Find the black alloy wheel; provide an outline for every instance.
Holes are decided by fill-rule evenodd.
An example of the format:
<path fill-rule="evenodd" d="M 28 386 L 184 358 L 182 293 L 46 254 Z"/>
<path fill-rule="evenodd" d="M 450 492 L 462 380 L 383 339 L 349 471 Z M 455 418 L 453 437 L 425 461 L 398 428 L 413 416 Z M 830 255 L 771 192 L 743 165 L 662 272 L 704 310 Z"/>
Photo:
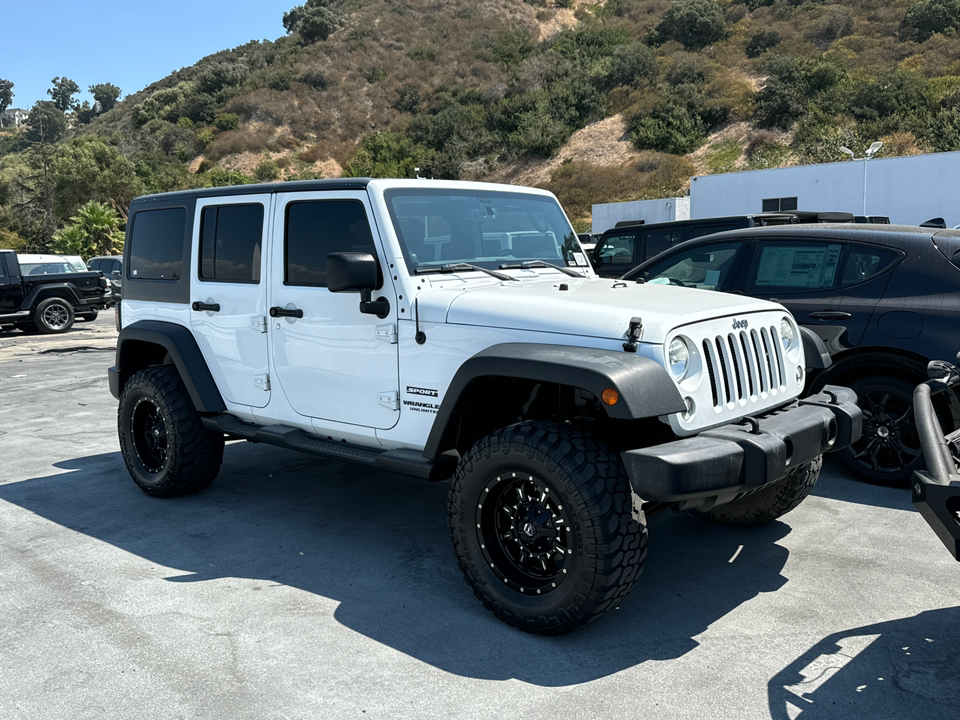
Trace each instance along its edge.
<path fill-rule="evenodd" d="M 162 471 L 167 458 L 168 450 L 168 440 L 166 424 L 158 407 L 149 397 L 139 397 L 132 410 L 131 429 L 134 449 L 143 469 L 152 474 L 156 474 Z"/>
<path fill-rule="evenodd" d="M 556 589 L 565 577 L 574 549 L 575 537 L 561 501 L 546 482 L 526 473 L 504 472 L 488 480 L 476 512 L 477 534 L 483 556 L 497 577 L 514 590 L 523 593 L 544 594 Z"/>
<path fill-rule="evenodd" d="M 852 381 L 850 386 L 857 394 L 863 418 L 862 433 L 860 439 L 838 453 L 841 462 L 864 479 L 872 483 L 894 487 L 908 487 L 914 470 L 922 467 L 921 447 L 913 410 L 913 385 L 902 379 L 890 376 L 873 376 Z"/>

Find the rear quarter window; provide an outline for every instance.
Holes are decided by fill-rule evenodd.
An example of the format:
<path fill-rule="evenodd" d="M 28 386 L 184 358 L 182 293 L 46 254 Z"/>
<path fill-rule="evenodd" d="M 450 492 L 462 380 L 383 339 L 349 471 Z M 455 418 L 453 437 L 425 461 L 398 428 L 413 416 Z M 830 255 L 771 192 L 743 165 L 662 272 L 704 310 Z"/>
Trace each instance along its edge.
<path fill-rule="evenodd" d="M 134 217 L 130 240 L 129 258 L 130 262 L 129 275 L 130 279 L 176 281 L 183 277 L 183 250 L 186 222 L 186 209 L 182 207 L 139 211 Z"/>

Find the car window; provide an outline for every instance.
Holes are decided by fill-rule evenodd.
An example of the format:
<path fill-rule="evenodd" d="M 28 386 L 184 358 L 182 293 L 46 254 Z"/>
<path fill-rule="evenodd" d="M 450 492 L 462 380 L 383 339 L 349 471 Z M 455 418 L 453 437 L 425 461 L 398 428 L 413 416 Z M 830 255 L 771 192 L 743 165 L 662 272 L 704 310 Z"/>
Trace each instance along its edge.
<path fill-rule="evenodd" d="M 646 234 L 646 242 L 644 252 L 644 260 L 652 258 L 661 253 L 669 249 L 683 240 L 682 231 L 678 228 L 670 229 L 651 231 Z"/>
<path fill-rule="evenodd" d="M 634 232 L 633 234 L 615 235 L 607 237 L 601 249 L 599 258 L 601 264 L 622 265 L 633 265 L 635 248 L 638 235 Z"/>
<path fill-rule="evenodd" d="M 262 204 L 237 204 L 204 207 L 201 216 L 199 277 L 204 280 L 238 283 L 260 283 L 262 236 L 264 209 Z"/>
<path fill-rule="evenodd" d="M 294 201 L 287 206 L 284 244 L 285 258 L 285 284 L 327 287 L 327 255 L 336 252 L 363 252 L 377 255 L 365 209 L 361 202 L 354 200 Z"/>
<path fill-rule="evenodd" d="M 101 261 L 97 259 L 93 259 L 88 262 L 88 270 L 93 271 L 100 270 L 100 263 Z"/>
<path fill-rule="evenodd" d="M 109 273 L 122 271 L 122 262 L 119 260 L 113 260 L 111 261 L 103 261 L 103 269 Z"/>
<path fill-rule="evenodd" d="M 837 284 L 843 248 L 843 243 L 779 241 L 769 241 L 761 244 L 750 277 L 752 286 L 756 289 L 764 291 L 777 288 L 797 290 L 811 290 L 831 288 Z"/>
<path fill-rule="evenodd" d="M 62 274 L 72 272 L 70 265 L 65 262 L 59 263 L 25 263 L 21 264 L 21 274 L 26 275 Z"/>
<path fill-rule="evenodd" d="M 896 252 L 888 249 L 857 245 L 851 245 L 844 267 L 841 280 L 841 285 L 849 285 L 863 281 L 886 270 L 896 261 L 899 256 Z"/>
<path fill-rule="evenodd" d="M 129 243 L 131 247 L 129 251 L 130 264 L 129 271 L 131 278 L 139 280 L 154 280 L 175 281 L 179 279 L 182 273 L 184 240 L 186 224 L 186 209 L 182 207 L 176 207 L 137 212 L 133 217 L 133 225 Z"/>
<path fill-rule="evenodd" d="M 647 283 L 680 285 L 705 289 L 715 290 L 723 285 L 733 267 L 738 252 L 744 241 L 732 241 L 695 247 L 679 253 L 675 253 L 661 262 L 652 265 L 641 276 Z"/>

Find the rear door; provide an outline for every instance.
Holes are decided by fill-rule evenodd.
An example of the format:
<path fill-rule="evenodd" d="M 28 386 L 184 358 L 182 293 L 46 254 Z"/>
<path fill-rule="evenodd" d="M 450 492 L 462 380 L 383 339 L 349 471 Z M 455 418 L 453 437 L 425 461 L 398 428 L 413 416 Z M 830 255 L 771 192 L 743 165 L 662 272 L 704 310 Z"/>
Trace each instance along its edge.
<path fill-rule="evenodd" d="M 223 397 L 230 402 L 257 408 L 266 406 L 270 397 L 266 305 L 266 272 L 262 273 L 272 194 L 259 194 L 216 198 L 201 198 L 197 202 L 193 232 L 194 273 L 191 279 L 190 318 L 194 333 Z"/>
<path fill-rule="evenodd" d="M 818 334 L 832 352 L 857 347 L 889 280 L 889 270 L 903 255 L 889 248 L 837 240 L 808 240 L 801 238 L 773 238 L 759 240 L 746 277 L 745 294 L 765 299 L 773 299 L 787 307 L 799 323 L 805 325 Z"/>

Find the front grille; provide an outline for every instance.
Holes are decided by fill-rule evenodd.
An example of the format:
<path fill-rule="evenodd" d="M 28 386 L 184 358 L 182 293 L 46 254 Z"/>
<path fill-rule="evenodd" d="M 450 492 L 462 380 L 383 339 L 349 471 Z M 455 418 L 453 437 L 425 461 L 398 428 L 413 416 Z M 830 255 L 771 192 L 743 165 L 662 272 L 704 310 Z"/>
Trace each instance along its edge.
<path fill-rule="evenodd" d="M 786 390 L 786 369 L 776 326 L 739 331 L 704 339 L 702 343 L 703 355 L 710 383 L 714 407 L 718 408 L 729 404 L 754 402 L 760 397 Z"/>

